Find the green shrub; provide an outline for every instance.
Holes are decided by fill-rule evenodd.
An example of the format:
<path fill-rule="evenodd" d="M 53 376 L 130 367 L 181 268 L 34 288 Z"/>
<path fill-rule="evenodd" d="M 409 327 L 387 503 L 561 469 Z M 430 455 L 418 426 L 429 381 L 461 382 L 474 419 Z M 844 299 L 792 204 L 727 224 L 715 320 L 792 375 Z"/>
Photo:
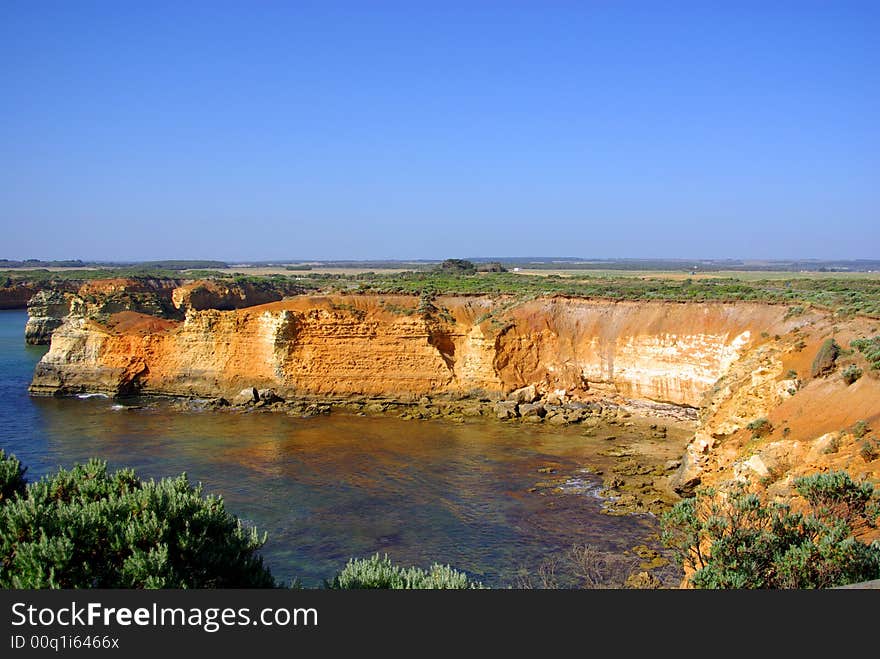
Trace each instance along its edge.
<path fill-rule="evenodd" d="M 853 424 L 853 425 L 850 429 L 851 434 L 858 439 L 863 438 L 870 430 L 868 423 L 864 420 L 859 420 Z"/>
<path fill-rule="evenodd" d="M 771 423 L 765 416 L 752 421 L 745 427 L 752 432 L 752 437 L 756 439 L 769 434 L 774 429 Z"/>
<path fill-rule="evenodd" d="M 105 462 L 94 460 L 31 483 L 17 498 L 5 499 L 0 507 L 0 588 L 184 588 L 269 587 L 275 584 L 257 551 L 266 540 L 254 529 L 244 530 L 239 520 L 226 511 L 221 497 L 203 496 L 201 486 L 192 487 L 184 474 L 176 478 L 144 482 L 127 468 L 109 474 Z"/>
<path fill-rule="evenodd" d="M 860 447 L 860 455 L 865 462 L 871 462 L 878 457 L 877 444 L 876 439 L 869 438 L 863 441 Z"/>
<path fill-rule="evenodd" d="M 811 368 L 811 376 L 815 378 L 827 376 L 835 369 L 837 359 L 840 354 L 840 347 L 832 337 L 824 341 L 817 353 L 813 361 Z"/>
<path fill-rule="evenodd" d="M 330 582 L 325 582 L 325 587 L 333 589 L 480 589 L 484 587 L 481 583 L 469 580 L 466 574 L 436 563 L 427 571 L 416 567 L 403 568 L 392 563 L 388 556 L 380 557 L 378 553 L 371 557 L 364 559 L 351 559 L 342 571 L 337 574 Z"/>
<path fill-rule="evenodd" d="M 842 372 L 842 376 L 847 385 L 851 385 L 861 377 L 863 373 L 861 369 L 857 365 L 851 364 L 844 368 Z"/>
<path fill-rule="evenodd" d="M 25 475 L 26 470 L 15 456 L 11 455 L 7 456 L 2 448 L 0 451 L 0 505 L 16 495 L 24 492 L 26 484 Z"/>
<path fill-rule="evenodd" d="M 843 471 L 796 479 L 795 486 L 811 507 L 807 514 L 794 513 L 789 506 L 777 503 L 766 504 L 755 494 L 740 486 L 724 498 L 710 488 L 698 490 L 695 497 L 680 502 L 661 518 L 663 542 L 672 549 L 682 566 L 692 569 L 691 584 L 698 588 L 823 588 L 880 578 L 880 543 L 867 544 L 853 538 L 853 529 L 861 525 L 872 525 L 878 516 L 876 493 L 870 484 L 855 483 Z"/>
<path fill-rule="evenodd" d="M 880 369 L 880 336 L 876 336 L 872 338 L 864 338 L 855 340 L 850 343 L 851 347 L 862 353 L 870 364 L 872 369 L 876 370 Z"/>

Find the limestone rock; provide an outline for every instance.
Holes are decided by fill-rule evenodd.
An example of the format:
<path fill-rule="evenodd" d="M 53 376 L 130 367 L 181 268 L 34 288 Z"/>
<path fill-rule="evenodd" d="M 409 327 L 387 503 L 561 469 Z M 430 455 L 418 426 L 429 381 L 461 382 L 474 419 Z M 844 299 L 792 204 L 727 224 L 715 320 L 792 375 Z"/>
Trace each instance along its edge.
<path fill-rule="evenodd" d="M 528 386 L 512 391 L 507 397 L 507 401 L 512 401 L 518 404 L 528 404 L 532 403 L 538 399 L 538 393 L 535 385 L 528 385 Z"/>
<path fill-rule="evenodd" d="M 59 327 L 70 312 L 71 294 L 52 290 L 45 290 L 39 292 L 28 301 L 28 318 L 25 330 L 25 342 L 30 345 L 48 345 L 51 340 L 52 333 Z"/>
<path fill-rule="evenodd" d="M 258 390 L 253 387 L 249 387 L 242 390 L 232 398 L 231 403 L 234 405 L 244 405 L 257 402 L 261 399 Z"/>
<path fill-rule="evenodd" d="M 278 395 L 274 389 L 268 388 L 263 389 L 259 389 L 257 392 L 257 398 L 262 401 L 268 404 L 279 402 L 283 402 L 284 399 Z"/>
<path fill-rule="evenodd" d="M 516 418 L 517 414 L 517 403 L 514 401 L 500 401 L 494 404 L 494 411 L 497 417 L 498 418 L 503 420 Z"/>
<path fill-rule="evenodd" d="M 813 441 L 806 457 L 807 460 L 812 462 L 820 459 L 825 455 L 831 454 L 837 451 L 839 443 L 839 432 L 830 432 L 820 436 Z"/>
<path fill-rule="evenodd" d="M 539 420 L 543 418 L 545 414 L 544 406 L 540 403 L 532 403 L 528 404 L 523 404 L 519 405 L 519 414 L 524 419 L 533 419 L 537 418 Z"/>

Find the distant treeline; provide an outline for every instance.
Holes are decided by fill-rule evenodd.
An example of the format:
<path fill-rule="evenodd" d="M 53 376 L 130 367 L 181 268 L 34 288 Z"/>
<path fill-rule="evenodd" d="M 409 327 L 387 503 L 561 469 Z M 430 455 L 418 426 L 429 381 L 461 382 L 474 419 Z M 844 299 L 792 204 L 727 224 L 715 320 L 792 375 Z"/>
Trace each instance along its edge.
<path fill-rule="evenodd" d="M 0 270 L 7 269 L 30 268 L 81 268 L 110 269 L 124 268 L 135 270 L 164 270 L 177 271 L 195 269 L 228 269 L 228 264 L 222 261 L 204 260 L 169 260 L 134 262 L 103 262 L 75 260 L 56 260 L 46 261 L 37 259 L 17 260 L 0 259 Z"/>

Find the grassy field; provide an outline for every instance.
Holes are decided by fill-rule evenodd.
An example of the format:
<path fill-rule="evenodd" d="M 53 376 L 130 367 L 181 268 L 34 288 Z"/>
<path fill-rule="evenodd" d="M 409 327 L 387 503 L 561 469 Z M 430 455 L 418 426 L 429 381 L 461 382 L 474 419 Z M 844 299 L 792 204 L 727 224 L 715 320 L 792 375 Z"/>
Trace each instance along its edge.
<path fill-rule="evenodd" d="M 458 274 L 446 272 L 401 270 L 397 268 L 364 270 L 355 266 L 309 270 L 288 270 L 282 267 L 238 268 L 219 271 L 204 270 L 188 271 L 133 268 L 91 270 L 71 269 L 26 271 L 19 269 L 0 272 L 0 285 L 11 285 L 20 280 L 51 282 L 60 279 L 80 280 L 107 277 L 167 277 L 187 279 L 214 278 L 229 281 L 271 282 L 292 281 L 304 291 L 343 293 L 370 293 L 422 295 L 455 294 L 515 295 L 524 299 L 544 295 L 556 295 L 617 300 L 648 300 L 690 302 L 713 301 L 750 301 L 789 305 L 794 315 L 811 306 L 832 310 L 840 315 L 862 314 L 880 318 L 880 273 L 822 272 L 714 272 L 695 275 L 680 271 L 552 270 Z"/>

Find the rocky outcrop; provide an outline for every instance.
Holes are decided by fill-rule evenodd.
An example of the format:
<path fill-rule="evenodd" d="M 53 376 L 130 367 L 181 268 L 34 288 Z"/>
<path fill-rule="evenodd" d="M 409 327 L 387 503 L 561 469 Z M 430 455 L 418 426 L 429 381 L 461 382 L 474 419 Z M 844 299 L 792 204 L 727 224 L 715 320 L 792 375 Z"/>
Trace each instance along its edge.
<path fill-rule="evenodd" d="M 725 487 L 748 481 L 751 487 L 765 491 L 772 497 L 789 498 L 795 477 L 822 471 L 844 470 L 856 479 L 880 480 L 880 379 L 857 351 L 842 351 L 834 371 L 813 378 L 811 365 L 831 337 L 843 348 L 853 339 L 875 334 L 877 322 L 857 317 L 843 321 L 817 314 L 804 320 L 787 333 L 769 337 L 732 365 L 706 394 L 701 408 L 699 425 L 670 484 L 684 495 L 701 486 Z M 841 374 L 847 364 L 857 364 L 864 374 L 856 382 L 848 382 Z"/>
<path fill-rule="evenodd" d="M 70 312 L 72 316 L 88 318 L 105 319 L 114 314 L 126 311 L 132 311 L 162 318 L 183 317 L 171 303 L 173 292 L 180 284 L 181 280 L 162 278 L 116 278 L 95 280 L 83 284 L 71 301 Z"/>
<path fill-rule="evenodd" d="M 77 280 L 60 280 L 24 277 L 17 279 L 10 278 L 0 279 L 0 310 L 17 309 L 22 309 L 26 308 L 30 299 L 40 291 L 75 292 L 83 281 Z"/>
<path fill-rule="evenodd" d="M 174 307 L 182 311 L 215 309 L 220 310 L 235 310 L 278 301 L 286 296 L 302 292 L 301 288 L 287 281 L 281 282 L 266 281 L 254 282 L 243 281 L 239 282 L 218 280 L 198 280 L 181 286 L 174 290 L 172 297 Z"/>
<path fill-rule="evenodd" d="M 130 311 L 161 318 L 183 319 L 185 311 L 210 309 L 227 310 L 244 308 L 282 299 L 284 295 L 301 290 L 291 282 L 266 281 L 254 283 L 244 282 L 240 283 L 217 280 L 202 280 L 186 283 L 179 279 L 152 277 L 128 278 L 97 279 L 84 282 L 66 281 L 63 286 L 50 285 L 33 297 L 28 305 L 29 317 L 26 333 L 26 342 L 33 344 L 48 344 L 53 333 L 67 317 L 91 319 L 106 322 L 113 314 Z"/>
<path fill-rule="evenodd" d="M 54 290 L 45 290 L 37 293 L 28 301 L 28 319 L 25 330 L 25 340 L 27 344 L 36 345 L 49 345 L 52 334 L 64 321 L 69 314 L 73 294 Z"/>
<path fill-rule="evenodd" d="M 66 279 L 61 285 L 52 285 L 36 293 L 28 302 L 28 320 L 25 331 L 25 339 L 28 344 L 49 344 L 54 331 L 67 319 L 86 318 L 107 321 L 114 314 L 124 311 L 133 311 L 163 318 L 183 316 L 171 304 L 172 292 L 180 282 L 174 279 L 158 278 L 116 278 L 91 280 L 84 283 Z"/>

